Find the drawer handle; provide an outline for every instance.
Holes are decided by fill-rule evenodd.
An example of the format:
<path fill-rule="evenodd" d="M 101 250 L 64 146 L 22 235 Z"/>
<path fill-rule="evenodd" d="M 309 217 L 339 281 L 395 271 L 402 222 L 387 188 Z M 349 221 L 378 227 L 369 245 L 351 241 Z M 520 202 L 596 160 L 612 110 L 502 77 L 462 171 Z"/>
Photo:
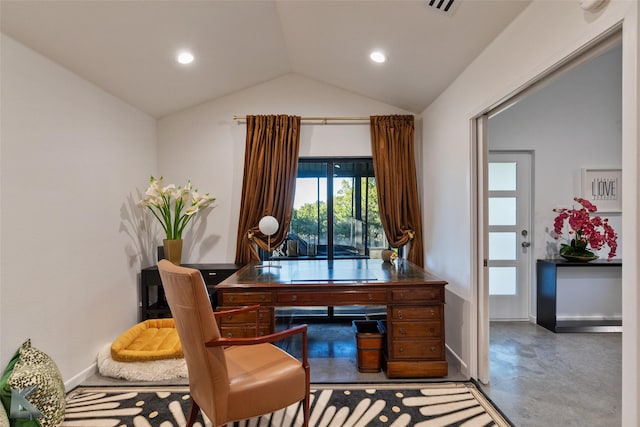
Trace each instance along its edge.
<path fill-rule="evenodd" d="M 292 301 L 297 301 L 297 295 L 293 295 L 292 297 Z"/>
<path fill-rule="evenodd" d="M 399 328 L 399 332 L 401 335 L 405 335 L 406 333 L 405 329 L 403 328 Z"/>
<path fill-rule="evenodd" d="M 264 318 L 263 312 L 262 314 L 261 312 L 258 316 L 259 321 L 260 320 L 263 320 Z"/>
<path fill-rule="evenodd" d="M 400 353 L 403 353 L 404 352 L 404 348 L 402 347 L 400 347 L 399 350 Z"/>
<path fill-rule="evenodd" d="M 369 294 L 368 295 L 368 300 L 373 300 L 373 295 Z"/>
<path fill-rule="evenodd" d="M 208 275 L 211 276 L 215 276 L 218 274 L 215 272 L 209 272 Z"/>
<path fill-rule="evenodd" d="M 266 297 L 265 295 L 260 295 L 260 300 L 263 301 L 267 298 Z"/>
<path fill-rule="evenodd" d="M 431 353 L 436 352 L 436 348 L 437 347 L 433 346 L 430 348 L 430 351 L 433 352 Z"/>
<path fill-rule="evenodd" d="M 403 313 L 400 309 L 397 313 L 398 318 L 402 319 L 403 317 Z"/>
<path fill-rule="evenodd" d="M 432 327 L 430 329 L 429 327 L 429 332 L 431 333 L 435 333 L 435 329 L 436 328 Z"/>
<path fill-rule="evenodd" d="M 233 337 L 233 333 L 232 332 L 228 332 L 227 335 L 228 338 L 232 338 Z"/>
<path fill-rule="evenodd" d="M 230 296 L 229 299 L 230 302 L 233 302 L 234 300 L 234 296 Z"/>
<path fill-rule="evenodd" d="M 231 315 L 227 315 L 227 320 L 232 320 L 233 316 Z"/>
<path fill-rule="evenodd" d="M 404 299 L 404 294 L 405 293 L 401 292 L 399 294 L 399 299 Z"/>
<path fill-rule="evenodd" d="M 435 310 L 434 309 L 430 309 L 430 315 L 433 315 L 431 316 L 435 315 Z"/>

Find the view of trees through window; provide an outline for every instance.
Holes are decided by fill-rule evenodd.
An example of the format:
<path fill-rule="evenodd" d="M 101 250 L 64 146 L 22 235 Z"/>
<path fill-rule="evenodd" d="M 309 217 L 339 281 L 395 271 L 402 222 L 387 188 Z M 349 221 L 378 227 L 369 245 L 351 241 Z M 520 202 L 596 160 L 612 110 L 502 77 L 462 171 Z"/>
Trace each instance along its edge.
<path fill-rule="evenodd" d="M 371 256 L 373 251 L 380 251 L 387 246 L 379 216 L 376 185 L 371 157 L 356 159 L 299 159 L 299 165 L 293 214 L 287 241 L 274 252 L 274 257 L 311 256 L 333 258 L 366 258 Z"/>

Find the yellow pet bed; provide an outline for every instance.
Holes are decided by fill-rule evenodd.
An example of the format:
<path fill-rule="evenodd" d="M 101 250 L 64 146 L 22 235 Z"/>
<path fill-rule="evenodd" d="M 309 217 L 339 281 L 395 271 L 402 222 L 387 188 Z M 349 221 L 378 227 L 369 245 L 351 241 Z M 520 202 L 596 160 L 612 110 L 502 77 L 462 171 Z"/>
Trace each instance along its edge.
<path fill-rule="evenodd" d="M 111 350 L 111 355 L 113 360 L 121 362 L 141 362 L 168 359 L 182 358 L 183 354 L 181 345 L 173 318 L 166 319 L 150 319 L 143 322 L 139 323 L 123 333 L 112 343 Z"/>

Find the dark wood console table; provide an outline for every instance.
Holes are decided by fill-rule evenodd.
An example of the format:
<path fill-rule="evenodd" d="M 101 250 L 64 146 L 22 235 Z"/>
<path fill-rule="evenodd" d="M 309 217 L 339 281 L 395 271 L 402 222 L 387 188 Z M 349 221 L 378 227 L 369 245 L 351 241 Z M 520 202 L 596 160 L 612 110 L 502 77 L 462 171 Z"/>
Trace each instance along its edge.
<path fill-rule="evenodd" d="M 258 335 L 274 331 L 274 307 L 306 306 L 387 305 L 386 375 L 391 378 L 439 377 L 448 375 L 448 367 L 445 356 L 444 321 L 444 288 L 446 282 L 405 261 L 399 261 L 397 266 L 382 262 L 378 259 L 272 261 L 272 267 L 249 265 L 240 270 L 216 286 L 220 310 L 256 304 L 261 306 L 258 322 L 245 314 L 220 318 L 220 326 L 223 336 L 234 337 L 255 336 L 257 323 L 259 328 Z"/>
<path fill-rule="evenodd" d="M 563 259 L 553 259 L 549 260 L 539 259 L 536 266 L 537 276 L 537 324 L 542 326 L 554 332 L 622 332 L 622 324 L 621 320 L 605 320 L 591 321 L 587 320 L 573 321 L 557 321 L 557 272 L 559 268 L 601 268 L 620 267 L 623 262 L 619 259 L 614 259 L 610 261 L 600 259 L 588 262 L 570 262 Z"/>
<path fill-rule="evenodd" d="M 142 269 L 141 273 L 140 288 L 140 310 L 139 317 L 140 321 L 152 318 L 162 318 L 171 317 L 171 313 L 165 299 L 160 276 L 157 266 L 154 266 Z M 217 296 L 215 292 L 215 285 L 216 285 L 237 271 L 241 266 L 234 264 L 184 264 L 183 266 L 200 270 L 209 291 L 212 306 L 214 310 L 217 305 Z"/>

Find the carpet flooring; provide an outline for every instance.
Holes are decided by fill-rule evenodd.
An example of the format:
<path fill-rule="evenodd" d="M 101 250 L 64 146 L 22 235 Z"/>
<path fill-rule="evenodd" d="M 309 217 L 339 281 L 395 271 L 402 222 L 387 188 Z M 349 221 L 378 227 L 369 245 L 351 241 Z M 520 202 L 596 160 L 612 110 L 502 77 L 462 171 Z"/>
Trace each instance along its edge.
<path fill-rule="evenodd" d="M 444 383 L 405 384 L 386 384 L 312 385 L 310 426 L 342 427 L 379 426 L 399 427 L 406 426 L 433 427 L 472 427 L 513 426 L 473 383 L 448 382 Z M 63 427 L 159 427 L 184 426 L 191 402 L 188 387 L 180 386 L 157 386 L 135 387 L 80 387 L 70 392 L 67 397 L 67 410 Z M 233 427 L 265 426 L 292 427 L 302 425 L 302 416 L 299 403 L 282 410 L 260 417 L 233 423 Z M 211 422 L 200 414 L 196 426 L 203 427 L 211 426 Z"/>

